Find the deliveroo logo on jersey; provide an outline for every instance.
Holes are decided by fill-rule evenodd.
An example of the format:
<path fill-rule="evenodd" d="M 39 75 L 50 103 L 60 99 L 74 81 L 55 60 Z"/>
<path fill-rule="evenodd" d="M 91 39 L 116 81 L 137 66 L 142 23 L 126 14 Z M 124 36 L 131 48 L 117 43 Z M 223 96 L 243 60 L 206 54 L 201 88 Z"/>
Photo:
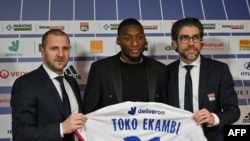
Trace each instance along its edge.
<path fill-rule="evenodd" d="M 128 114 L 133 115 L 136 113 L 136 107 L 131 107 L 130 111 L 128 111 Z"/>
<path fill-rule="evenodd" d="M 142 108 L 138 109 L 137 113 L 140 114 L 154 114 L 165 115 L 165 111 L 153 110 L 147 108 L 143 109 Z M 132 106 L 128 112 L 128 114 L 133 115 L 135 115 L 137 107 L 136 109 L 135 105 L 133 108 Z"/>

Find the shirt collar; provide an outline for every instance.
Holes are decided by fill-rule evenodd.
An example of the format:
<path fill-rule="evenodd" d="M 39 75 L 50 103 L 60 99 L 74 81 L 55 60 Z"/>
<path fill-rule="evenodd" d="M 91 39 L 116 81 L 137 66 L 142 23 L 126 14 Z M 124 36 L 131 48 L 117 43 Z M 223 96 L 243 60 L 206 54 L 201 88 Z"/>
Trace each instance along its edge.
<path fill-rule="evenodd" d="M 192 65 L 196 67 L 199 67 L 200 65 L 200 61 L 201 59 L 200 54 L 195 61 L 190 64 L 187 64 L 181 60 L 180 61 L 180 66 L 183 67 L 186 65 Z"/>
<path fill-rule="evenodd" d="M 49 69 L 46 65 L 43 64 L 43 67 L 49 76 L 51 80 L 52 79 L 53 79 L 58 76 L 58 74 Z M 60 75 L 63 76 L 64 76 L 64 74 Z"/>

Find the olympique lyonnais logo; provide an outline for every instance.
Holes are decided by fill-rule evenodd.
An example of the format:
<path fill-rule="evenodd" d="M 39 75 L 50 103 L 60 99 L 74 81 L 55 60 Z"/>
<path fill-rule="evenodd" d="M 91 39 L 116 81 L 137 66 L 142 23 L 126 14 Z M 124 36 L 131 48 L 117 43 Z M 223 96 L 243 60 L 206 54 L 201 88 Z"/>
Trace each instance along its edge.
<path fill-rule="evenodd" d="M 80 22 L 80 30 L 85 32 L 88 31 L 89 31 L 89 23 L 87 22 Z"/>

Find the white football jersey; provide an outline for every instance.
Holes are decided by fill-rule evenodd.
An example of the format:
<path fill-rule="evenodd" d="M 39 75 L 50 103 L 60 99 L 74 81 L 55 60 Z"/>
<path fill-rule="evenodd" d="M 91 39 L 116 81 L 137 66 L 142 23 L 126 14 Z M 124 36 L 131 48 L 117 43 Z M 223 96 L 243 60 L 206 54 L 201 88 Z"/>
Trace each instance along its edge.
<path fill-rule="evenodd" d="M 129 102 L 125 102 L 109 106 L 102 108 L 94 112 L 87 114 L 88 119 L 85 124 L 84 128 L 80 129 L 75 132 L 79 138 L 83 141 L 205 141 L 207 140 L 204 135 L 201 126 L 196 124 L 196 123 L 192 118 L 192 113 L 172 106 L 160 103 L 152 102 Z"/>

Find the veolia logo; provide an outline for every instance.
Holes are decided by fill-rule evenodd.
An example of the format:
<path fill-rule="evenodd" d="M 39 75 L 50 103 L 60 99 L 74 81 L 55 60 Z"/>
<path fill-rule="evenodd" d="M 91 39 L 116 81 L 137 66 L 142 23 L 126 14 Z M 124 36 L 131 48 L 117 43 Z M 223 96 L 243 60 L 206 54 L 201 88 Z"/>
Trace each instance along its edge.
<path fill-rule="evenodd" d="M 1 70 L 0 73 L 0 78 L 6 79 L 9 75 L 9 72 L 8 71 L 4 69 L 5 70 Z"/>
<path fill-rule="evenodd" d="M 7 79 L 9 77 L 19 77 L 27 73 L 27 72 L 22 71 L 18 72 L 11 72 L 5 69 L 1 70 L 0 71 L 0 78 Z"/>

